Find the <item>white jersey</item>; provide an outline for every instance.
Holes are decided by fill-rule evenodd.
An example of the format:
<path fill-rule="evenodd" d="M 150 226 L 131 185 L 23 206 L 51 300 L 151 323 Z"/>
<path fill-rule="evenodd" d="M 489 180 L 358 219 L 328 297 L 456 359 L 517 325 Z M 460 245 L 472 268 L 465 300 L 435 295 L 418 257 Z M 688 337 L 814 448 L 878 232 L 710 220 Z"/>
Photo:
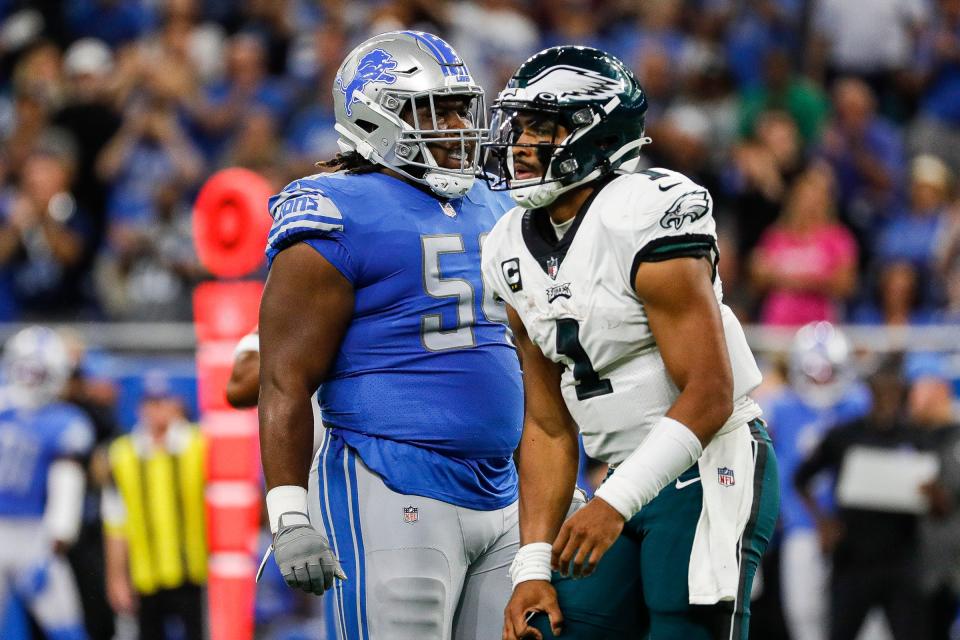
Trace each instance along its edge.
<path fill-rule="evenodd" d="M 658 169 L 616 177 L 593 195 L 559 243 L 545 213 L 514 208 L 497 223 L 483 247 L 483 272 L 485 284 L 517 311 L 531 339 L 549 359 L 565 365 L 560 387 L 570 413 L 579 425 L 588 455 L 609 463 L 620 463 L 643 441 L 652 426 L 666 413 L 680 393 L 668 374 L 648 324 L 644 306 L 635 293 L 634 282 L 639 263 L 685 256 L 702 256 L 717 264 L 715 221 L 712 216 L 712 200 L 707 190 L 677 172 Z M 760 415 L 760 408 L 747 396 L 762 379 L 737 318 L 722 302 L 722 284 L 714 272 L 714 291 L 720 307 L 734 378 L 735 411 L 722 430 L 730 430 Z"/>

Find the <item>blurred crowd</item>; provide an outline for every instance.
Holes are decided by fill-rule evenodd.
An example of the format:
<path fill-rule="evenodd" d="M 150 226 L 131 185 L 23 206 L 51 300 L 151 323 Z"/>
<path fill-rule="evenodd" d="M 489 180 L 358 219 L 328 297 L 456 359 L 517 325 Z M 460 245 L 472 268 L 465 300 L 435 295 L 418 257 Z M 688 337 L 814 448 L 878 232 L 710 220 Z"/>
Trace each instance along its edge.
<path fill-rule="evenodd" d="M 410 27 L 435 32 L 454 43 L 492 99 L 519 62 L 544 46 L 582 42 L 621 56 L 636 71 L 649 99 L 647 165 L 682 170 L 712 190 L 721 231 L 721 271 L 731 305 L 748 321 L 793 326 L 816 320 L 892 325 L 955 322 L 960 315 L 960 214 L 955 189 L 960 157 L 960 0 L 873 0 L 868 4 L 843 0 L 478 0 L 461 2 L 446 0 L 73 0 L 3 0 L 0 11 L 0 319 L 186 320 L 191 287 L 207 276 L 191 247 L 191 202 L 203 181 L 218 168 L 240 165 L 262 173 L 278 188 L 336 152 L 331 93 L 337 67 L 351 46 L 373 33 Z"/>

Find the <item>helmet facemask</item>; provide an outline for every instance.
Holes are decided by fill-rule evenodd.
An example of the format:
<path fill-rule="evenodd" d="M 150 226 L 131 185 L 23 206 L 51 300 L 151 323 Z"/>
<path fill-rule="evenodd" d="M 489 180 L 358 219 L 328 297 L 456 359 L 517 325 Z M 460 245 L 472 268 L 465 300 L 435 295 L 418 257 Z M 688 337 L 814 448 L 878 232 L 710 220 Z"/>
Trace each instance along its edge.
<path fill-rule="evenodd" d="M 461 91 L 433 90 L 417 94 L 399 95 L 387 93 L 385 103 L 398 105 L 396 114 L 399 120 L 400 130 L 393 154 L 396 159 L 393 168 L 409 178 L 424 182 L 437 194 L 446 197 L 460 197 L 470 189 L 478 171 L 481 144 L 486 136 L 486 112 L 482 90 Z M 464 112 L 455 116 L 472 126 L 464 127 L 451 126 L 438 104 L 445 99 L 462 99 L 466 102 Z M 433 151 L 443 147 L 447 161 L 453 159 L 458 167 L 442 166 Z M 411 124 L 405 120 L 404 115 L 413 120 Z"/>
<path fill-rule="evenodd" d="M 501 102 L 495 106 L 491 125 L 489 142 L 484 144 L 484 164 L 491 190 L 509 190 L 512 198 L 522 207 L 534 208 L 548 205 L 563 193 L 594 180 L 616 168 L 628 172 L 634 168 L 623 160 L 638 158 L 638 149 L 650 139 L 644 137 L 624 144 L 616 139 L 609 142 L 589 135 L 620 102 L 615 96 L 601 110 L 585 104 L 574 108 L 569 107 L 561 108 L 538 104 Z M 534 149 L 543 171 L 539 177 L 516 179 L 515 163 L 516 149 Z M 552 129 L 551 139 L 530 143 L 519 142 L 526 128 L 540 126 L 548 122 L 544 130 Z M 576 156 L 584 154 L 584 149 L 589 149 L 591 155 L 602 157 L 599 162 L 584 163 Z M 600 153 L 605 144 L 620 146 L 611 153 Z"/>
<path fill-rule="evenodd" d="M 447 89 L 435 89 L 414 93 L 385 90 L 376 103 L 361 94 L 358 99 L 390 125 L 379 129 L 391 129 L 395 141 L 384 154 L 377 153 L 370 144 L 357 140 L 355 150 L 368 160 L 391 168 L 410 180 L 424 184 L 440 197 L 455 198 L 463 196 L 472 186 L 478 171 L 481 142 L 486 138 L 486 111 L 482 88 L 461 86 Z M 467 106 L 459 117 L 471 126 L 451 126 L 438 104 L 450 99 L 463 99 Z M 438 160 L 432 148 L 445 147 L 449 158 L 456 158 L 458 167 L 443 166 Z M 356 125 L 371 135 L 379 134 L 377 125 L 358 119 Z M 341 135 L 349 139 L 355 138 L 346 128 L 339 124 L 335 127 Z"/>

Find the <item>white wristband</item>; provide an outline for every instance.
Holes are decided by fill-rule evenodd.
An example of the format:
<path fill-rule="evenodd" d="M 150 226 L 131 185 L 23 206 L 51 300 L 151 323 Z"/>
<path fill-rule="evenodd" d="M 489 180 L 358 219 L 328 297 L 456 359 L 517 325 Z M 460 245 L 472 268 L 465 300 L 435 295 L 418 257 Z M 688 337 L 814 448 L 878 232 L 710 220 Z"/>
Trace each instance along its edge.
<path fill-rule="evenodd" d="M 233 357 L 235 358 L 243 353 L 250 352 L 259 352 L 259 336 L 258 332 L 253 332 L 240 339 L 234 349 Z"/>
<path fill-rule="evenodd" d="M 305 488 L 293 485 L 284 485 L 272 488 L 266 495 L 266 504 L 271 532 L 276 533 L 279 527 L 279 519 L 282 514 L 292 512 L 307 515 L 308 511 L 307 504 L 307 493 Z M 290 519 L 285 519 L 285 524 L 291 524 Z"/>
<path fill-rule="evenodd" d="M 702 445 L 698 437 L 687 427 L 679 421 L 664 416 L 657 423 L 647 437 L 597 490 L 594 494 L 609 504 L 628 520 L 655 497 L 668 484 L 677 478 L 702 456 Z"/>
<path fill-rule="evenodd" d="M 544 580 L 550 582 L 552 574 L 551 563 L 552 544 L 544 542 L 537 542 L 524 545 L 519 548 L 509 570 L 513 589 L 522 582 L 533 580 Z"/>

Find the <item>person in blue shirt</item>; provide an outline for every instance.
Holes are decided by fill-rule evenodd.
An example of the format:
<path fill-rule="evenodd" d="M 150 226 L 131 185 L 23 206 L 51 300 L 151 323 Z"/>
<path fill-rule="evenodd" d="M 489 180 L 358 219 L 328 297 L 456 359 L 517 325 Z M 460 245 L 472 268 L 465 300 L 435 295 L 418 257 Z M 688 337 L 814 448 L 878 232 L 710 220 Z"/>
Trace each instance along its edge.
<path fill-rule="evenodd" d="M 518 357 L 506 334 L 504 308 L 482 284 L 479 251 L 490 229 L 510 205 L 475 178 L 484 117 L 483 93 L 449 43 L 425 32 L 405 31 L 378 35 L 355 48 L 340 67 L 333 89 L 340 155 L 323 165 L 337 171 L 296 179 L 268 203 L 274 220 L 266 248 L 270 269 L 260 308 L 260 438 L 275 559 L 288 585 L 318 594 L 332 591 L 339 639 L 478 638 L 498 635 L 511 587 L 507 570 L 519 543 L 516 469 L 512 460 L 522 429 L 523 399 Z M 317 387 L 326 434 L 310 470 L 313 425 L 310 399 Z"/>
<path fill-rule="evenodd" d="M 794 486 L 793 477 L 800 464 L 814 449 L 828 431 L 836 426 L 862 417 L 869 412 L 872 402 L 871 395 L 866 385 L 857 379 L 854 371 L 850 343 L 839 329 L 825 322 L 807 324 L 796 333 L 790 353 L 789 385 L 768 400 L 764 407 L 765 415 L 775 427 L 773 436 L 781 471 L 781 497 L 780 520 L 782 533 L 781 574 L 784 617 L 793 640 L 824 640 L 827 636 L 827 566 L 817 529 Z M 817 498 L 824 504 L 830 502 L 828 482 L 820 482 L 816 489 Z"/>
<path fill-rule="evenodd" d="M 58 401 L 70 374 L 70 362 L 63 341 L 49 328 L 34 326 L 25 329 L 12 337 L 4 347 L 2 366 L 5 384 L 0 402 L 0 611 L 8 595 L 14 594 L 28 608 L 49 640 L 87 640 L 75 578 L 63 554 L 77 538 L 81 522 L 85 481 L 84 471 L 79 461 L 94 444 L 94 429 L 80 408 Z"/>

